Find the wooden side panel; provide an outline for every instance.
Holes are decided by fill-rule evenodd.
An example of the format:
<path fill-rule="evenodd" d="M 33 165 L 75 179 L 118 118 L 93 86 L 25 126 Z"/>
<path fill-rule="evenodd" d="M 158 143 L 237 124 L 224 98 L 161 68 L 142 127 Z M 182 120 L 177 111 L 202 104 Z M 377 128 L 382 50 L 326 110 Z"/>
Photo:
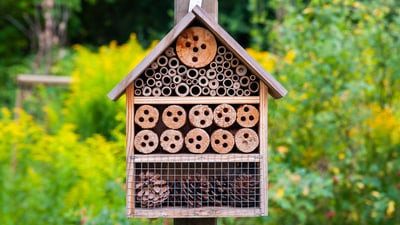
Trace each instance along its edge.
<path fill-rule="evenodd" d="M 261 210 L 263 215 L 268 215 L 268 156 L 268 99 L 268 88 L 264 83 L 260 83 L 260 121 L 259 130 L 260 144 L 261 164 L 260 162 L 261 172 Z"/>
<path fill-rule="evenodd" d="M 188 12 L 188 11 L 190 0 L 175 0 L 174 7 L 174 24 L 177 24 Z M 211 17 L 215 19 L 215 21 L 218 21 L 218 1 L 216 0 L 202 0 L 202 7 Z"/>
<path fill-rule="evenodd" d="M 194 7 L 193 12 L 201 22 L 217 36 L 218 40 L 222 42 L 226 46 L 251 70 L 256 74 L 259 75 L 261 80 L 267 84 L 269 89 L 269 93 L 275 98 L 280 98 L 286 95 L 287 91 L 277 80 L 273 77 L 246 52 L 230 35 L 203 10 L 199 7 Z"/>
<path fill-rule="evenodd" d="M 127 215 L 133 215 L 134 211 L 134 164 L 133 160 L 134 150 L 134 85 L 132 84 L 127 87 L 126 92 L 126 163 L 127 161 L 126 170 L 126 177 L 127 197 L 126 201 Z"/>

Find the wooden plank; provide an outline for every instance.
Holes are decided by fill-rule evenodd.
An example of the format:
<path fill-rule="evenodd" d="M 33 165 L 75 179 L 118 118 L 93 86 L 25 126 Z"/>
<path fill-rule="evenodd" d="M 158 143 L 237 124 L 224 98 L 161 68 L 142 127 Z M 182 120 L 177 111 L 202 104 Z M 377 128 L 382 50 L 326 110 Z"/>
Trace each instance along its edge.
<path fill-rule="evenodd" d="M 175 0 L 174 9 L 174 24 L 177 24 L 188 12 L 190 0 Z M 218 21 L 218 0 L 202 0 L 202 4 L 201 7 L 216 21 Z"/>
<path fill-rule="evenodd" d="M 215 22 L 213 18 L 208 15 L 204 10 L 197 6 L 191 11 L 197 16 L 196 19 L 200 20 L 207 28 L 211 30 L 216 37 L 246 65 L 250 70 L 252 72 L 260 78 L 268 87 L 269 93 L 275 98 L 281 98 L 287 94 L 287 90 L 273 77 L 258 63 L 247 53 L 245 49 L 228 34 L 219 24 Z"/>
<path fill-rule="evenodd" d="M 71 84 L 72 82 L 72 78 L 68 76 L 64 76 L 44 75 L 33 75 L 21 74 L 16 77 L 16 80 L 17 84 L 22 84 L 35 85 L 39 84 L 50 85 L 64 85 L 66 86 Z"/>
<path fill-rule="evenodd" d="M 171 45 L 184 29 L 186 29 L 189 24 L 195 19 L 194 13 L 188 13 L 165 37 L 161 40 L 149 54 L 121 81 L 109 92 L 107 96 L 111 99 L 115 101 L 122 95 L 129 84 L 133 83 L 134 80 L 162 53 L 165 49 Z"/>
<path fill-rule="evenodd" d="M 260 208 L 243 208 L 221 207 L 213 207 L 191 208 L 182 208 L 178 207 L 174 208 L 170 206 L 169 208 L 165 208 L 143 209 L 137 208 L 134 214 L 129 214 L 128 217 L 133 218 L 131 217 L 146 218 L 161 218 L 159 217 L 168 218 L 183 218 L 188 217 L 193 218 L 216 217 L 242 217 L 261 216 L 262 214 Z"/>
<path fill-rule="evenodd" d="M 260 195 L 261 211 L 263 215 L 268 215 L 268 156 L 267 158 L 268 152 L 268 94 L 268 87 L 264 83 L 260 83 L 260 95 L 261 101 L 259 106 L 260 116 L 259 126 L 260 150 L 261 161 L 260 166 L 260 176 L 261 174 L 260 183 Z"/>
<path fill-rule="evenodd" d="M 127 188 L 126 190 L 127 198 L 126 202 L 127 214 L 134 214 L 134 205 L 135 207 L 134 198 L 134 163 L 133 159 L 134 153 L 134 137 L 135 133 L 134 128 L 134 84 L 130 84 L 126 90 L 126 164 L 126 184 Z"/>
<path fill-rule="evenodd" d="M 131 157 L 135 163 L 145 163 L 150 162 L 148 163 L 168 162 L 172 163 L 179 162 L 260 162 L 261 160 L 260 154 L 222 154 L 224 155 L 218 154 L 161 154 L 141 155 L 137 154 Z"/>
<path fill-rule="evenodd" d="M 219 104 L 223 103 L 230 104 L 260 104 L 260 96 L 252 96 L 244 97 L 236 96 L 234 97 L 136 97 L 134 101 L 135 104 Z"/>

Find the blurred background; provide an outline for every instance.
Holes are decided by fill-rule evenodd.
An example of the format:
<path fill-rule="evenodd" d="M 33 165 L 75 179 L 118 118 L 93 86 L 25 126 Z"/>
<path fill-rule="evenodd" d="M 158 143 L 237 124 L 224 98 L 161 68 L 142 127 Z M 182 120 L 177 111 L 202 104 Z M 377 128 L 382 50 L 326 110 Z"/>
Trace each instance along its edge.
<path fill-rule="evenodd" d="M 290 91 L 284 99 L 270 101 L 269 118 L 269 217 L 219 219 L 218 224 L 400 224 L 400 2 L 395 0 L 229 0 L 219 0 L 219 23 L 268 71 Z M 25 224 L 173 224 L 169 219 L 137 219 L 129 220 L 125 218 L 125 104 L 124 97 L 114 103 L 105 96 L 155 45 L 173 26 L 173 1 L 91 0 L 1 0 L 0 6 L 0 225 Z M 65 85 L 31 85 L 15 81 L 20 74 L 66 76 L 72 83 Z"/>

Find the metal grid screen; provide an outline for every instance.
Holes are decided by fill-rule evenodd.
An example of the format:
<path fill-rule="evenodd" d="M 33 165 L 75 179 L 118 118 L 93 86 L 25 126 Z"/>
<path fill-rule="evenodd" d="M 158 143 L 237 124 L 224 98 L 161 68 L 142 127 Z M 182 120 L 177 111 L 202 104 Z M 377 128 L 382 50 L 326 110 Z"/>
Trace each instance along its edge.
<path fill-rule="evenodd" d="M 260 206 L 260 178 L 259 158 L 253 155 L 248 157 L 248 162 L 228 162 L 229 159 L 218 161 L 221 157 L 211 155 L 200 157 L 191 157 L 186 162 L 182 162 L 175 156 L 162 156 L 161 162 L 157 162 L 141 157 L 131 157 L 130 163 L 132 163 L 128 171 L 134 178 L 129 181 L 128 188 L 128 212 L 131 207 L 135 208 L 135 216 L 141 208 L 141 216 L 152 217 L 150 213 L 158 209 L 169 209 L 175 212 L 182 209 L 200 209 L 204 208 L 213 209 L 224 209 L 228 210 L 232 208 L 247 209 L 253 208 L 257 211 Z"/>

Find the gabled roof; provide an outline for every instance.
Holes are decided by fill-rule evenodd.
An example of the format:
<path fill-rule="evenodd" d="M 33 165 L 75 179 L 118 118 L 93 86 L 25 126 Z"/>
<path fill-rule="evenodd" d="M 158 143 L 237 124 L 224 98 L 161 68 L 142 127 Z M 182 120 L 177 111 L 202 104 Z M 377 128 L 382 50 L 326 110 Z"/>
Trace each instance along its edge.
<path fill-rule="evenodd" d="M 245 49 L 241 46 L 212 18 L 203 9 L 197 6 L 194 9 L 181 19 L 179 23 L 172 29 L 138 65 L 121 81 L 107 94 L 109 98 L 115 101 L 124 93 L 126 89 L 135 79 L 139 77 L 148 66 L 174 42 L 179 35 L 196 19 L 209 29 L 215 36 L 222 43 L 243 63 L 263 82 L 268 86 L 268 91 L 271 96 L 275 98 L 280 98 L 286 95 L 287 90 L 259 64 L 247 53 Z"/>

